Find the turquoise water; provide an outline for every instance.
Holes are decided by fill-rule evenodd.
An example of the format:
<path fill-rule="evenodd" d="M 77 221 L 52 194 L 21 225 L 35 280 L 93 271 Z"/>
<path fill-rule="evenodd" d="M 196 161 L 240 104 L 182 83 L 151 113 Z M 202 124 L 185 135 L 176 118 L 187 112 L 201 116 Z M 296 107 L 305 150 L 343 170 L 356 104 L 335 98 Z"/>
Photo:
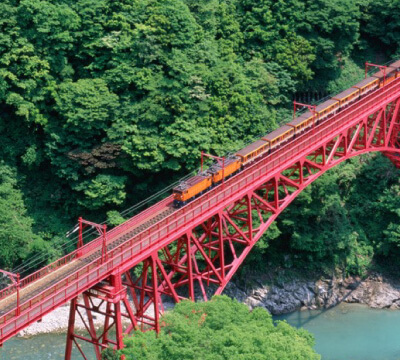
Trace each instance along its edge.
<path fill-rule="evenodd" d="M 351 304 L 342 304 L 332 309 L 324 311 L 303 311 L 277 317 L 274 319 L 287 320 L 292 326 L 303 327 L 313 333 L 316 339 L 316 351 L 321 354 L 323 360 L 400 360 L 400 311 L 370 309 L 364 306 Z M 28 339 L 16 338 L 9 340 L 0 350 L 0 360 L 52 360 L 63 359 L 65 347 L 65 335 L 52 334 L 36 336 Z M 83 347 L 90 360 L 94 359 L 91 345 L 84 343 Z M 78 360 L 83 359 L 75 348 L 73 359 Z"/>
<path fill-rule="evenodd" d="M 371 309 L 362 305 L 350 304 L 342 304 L 334 308 L 324 311 L 307 311 L 297 312 L 281 316 L 275 318 L 281 320 L 287 320 L 289 324 L 298 327 L 302 327 L 313 333 L 316 339 L 316 343 L 315 350 L 322 355 L 322 360 L 400 360 L 400 311 L 396 310 L 387 310 Z"/>
<path fill-rule="evenodd" d="M 64 359 L 66 334 L 47 334 L 45 335 L 40 335 L 25 339 L 26 338 L 14 338 L 6 342 L 0 350 L 0 360 L 60 360 Z M 85 354 L 88 358 L 88 360 L 93 360 L 95 359 L 92 345 L 85 343 L 81 343 L 84 350 L 85 348 Z M 74 348 L 72 359 L 75 360 L 82 360 L 83 358 L 75 347 Z"/>

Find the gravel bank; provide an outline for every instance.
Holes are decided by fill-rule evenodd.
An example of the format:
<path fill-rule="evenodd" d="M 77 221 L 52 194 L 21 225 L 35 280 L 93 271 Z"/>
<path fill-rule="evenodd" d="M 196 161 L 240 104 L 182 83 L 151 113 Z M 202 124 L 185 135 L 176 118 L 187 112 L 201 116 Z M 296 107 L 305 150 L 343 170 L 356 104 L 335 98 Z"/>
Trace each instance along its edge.
<path fill-rule="evenodd" d="M 41 321 L 32 324 L 20 332 L 18 336 L 28 337 L 40 334 L 51 333 L 66 333 L 68 326 L 70 308 L 69 303 L 56 309 L 52 312 L 44 316 Z M 93 319 L 96 327 L 102 327 L 104 324 L 104 316 L 99 314 L 93 313 Z M 76 315 L 75 322 L 75 331 L 83 330 L 86 331 L 86 328 L 79 315 Z M 164 306 L 167 310 L 173 307 L 173 303 L 164 303 Z M 145 313 L 152 314 L 153 312 L 153 308 L 151 305 Z M 82 311 L 83 318 L 87 321 L 86 311 Z M 94 304 L 96 305 L 100 304 L 100 300 L 94 299 Z M 123 318 L 123 323 L 128 324 L 129 322 L 127 319 Z M 100 308 L 100 310 L 105 311 L 105 303 Z M 134 308 L 132 301 L 130 306 Z"/>

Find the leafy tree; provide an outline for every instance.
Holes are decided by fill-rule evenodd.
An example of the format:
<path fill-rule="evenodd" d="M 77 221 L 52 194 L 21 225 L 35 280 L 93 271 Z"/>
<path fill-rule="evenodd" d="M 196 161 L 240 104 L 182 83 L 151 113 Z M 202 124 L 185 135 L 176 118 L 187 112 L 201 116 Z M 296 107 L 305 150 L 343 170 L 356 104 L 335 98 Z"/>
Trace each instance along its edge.
<path fill-rule="evenodd" d="M 315 56 L 311 65 L 311 69 L 314 74 L 313 79 L 303 86 L 304 89 L 321 90 L 326 86 L 328 81 L 333 80 L 340 76 L 343 63 L 343 59 L 351 55 L 353 49 L 359 38 L 360 18 L 360 10 L 359 3 L 349 0 L 305 0 L 301 2 L 302 10 L 299 14 L 300 18 L 295 24 L 296 33 L 304 37 L 310 44 Z"/>
<path fill-rule="evenodd" d="M 106 135 L 106 131 L 112 123 L 116 116 L 116 110 L 118 106 L 118 97 L 114 94 L 110 93 L 104 81 L 100 79 L 82 79 L 75 82 L 65 82 L 60 85 L 58 91 L 54 94 L 55 106 L 58 116 L 51 121 L 45 129 L 49 137 L 47 144 L 49 156 L 54 166 L 59 169 L 58 174 L 63 178 L 69 180 L 78 180 L 80 175 L 94 172 L 98 164 L 88 161 L 87 164 L 81 160 L 87 160 L 82 153 L 90 153 L 102 143 Z"/>
<path fill-rule="evenodd" d="M 120 353 L 126 355 L 127 359 L 223 359 L 269 359 L 273 360 L 306 359 L 320 359 L 313 349 L 314 339 L 306 330 L 293 328 L 285 322 L 278 321 L 275 326 L 270 314 L 265 309 L 257 308 L 250 312 L 246 306 L 225 296 L 215 296 L 211 301 L 195 303 L 188 301 L 184 301 L 176 305 L 172 311 L 164 315 L 161 320 L 163 325 L 158 336 L 153 332 L 144 332 L 136 331 L 134 335 L 124 340 L 126 346 Z M 110 358 L 109 352 L 105 358 Z"/>
<path fill-rule="evenodd" d="M 363 15 L 361 18 L 361 32 L 363 39 L 363 47 L 365 48 L 372 47 L 375 51 L 379 51 L 391 56 L 395 54 L 399 56 L 400 44 L 400 38 L 399 34 L 400 28 L 400 23 L 399 19 L 400 13 L 400 3 L 396 1 L 384 0 L 377 3 L 371 0 L 367 0 L 362 3 L 362 9 Z"/>
<path fill-rule="evenodd" d="M 16 14 L 19 27 L 23 30 L 23 35 L 36 51 L 37 55 L 48 64 L 49 71 L 51 68 L 51 81 L 58 79 L 68 79 L 73 73 L 73 69 L 69 61 L 78 41 L 77 33 L 80 26 L 80 18 L 71 6 L 66 2 L 53 3 L 48 1 L 38 0 L 22 0 L 17 9 Z"/>
<path fill-rule="evenodd" d="M 309 42 L 303 37 L 296 33 L 297 23 L 302 20 L 304 10 L 304 6 L 303 2 L 297 0 L 285 1 L 278 1 L 264 0 L 260 2 L 256 2 L 248 0 L 240 0 L 239 3 L 242 19 L 241 23 L 245 39 L 244 43 L 245 51 L 250 57 L 260 57 L 267 62 L 273 62 L 277 64 L 284 70 L 289 72 L 292 78 L 296 81 L 310 80 L 312 72 L 309 66 L 311 62 L 315 60 L 314 52 Z"/>
<path fill-rule="evenodd" d="M 40 237 L 34 234 L 32 230 L 33 221 L 26 213 L 26 209 L 21 191 L 17 187 L 17 183 L 15 170 L 7 166 L 2 161 L 0 164 L 0 268 L 10 268 L 15 264 L 26 258 L 32 249 L 42 243 Z M 42 247 L 41 251 L 45 250 L 45 246 Z"/>
<path fill-rule="evenodd" d="M 364 78 L 365 73 L 363 67 L 358 66 L 358 64 L 349 57 L 343 57 L 341 64 L 340 75 L 336 78 L 331 81 L 327 84 L 326 90 L 328 94 L 337 94 L 346 89 L 352 86 L 360 81 Z"/>
<path fill-rule="evenodd" d="M 111 87 L 122 91 L 129 86 L 130 92 L 122 96 L 122 117 L 109 132 L 111 138 L 121 143 L 123 151 L 132 159 L 128 170 L 132 173 L 178 171 L 184 168 L 192 170 L 198 166 L 200 148 L 221 154 L 239 147 L 238 133 L 245 134 L 250 138 L 274 126 L 275 117 L 267 103 L 279 103 L 277 81 L 262 61 L 253 61 L 243 64 L 238 59 L 234 52 L 240 42 L 237 22 L 232 19 L 232 6 L 222 3 L 205 15 L 200 9 L 196 16 L 190 12 L 191 8 L 202 8 L 203 4 L 193 5 L 190 1 L 189 6 L 182 1 L 149 2 L 142 10 L 141 25 L 136 25 L 132 33 L 132 44 L 124 43 L 120 46 L 129 46 L 130 58 L 135 67 L 128 69 L 125 61 L 106 72 L 110 75 Z M 214 25 L 223 22 L 222 29 L 211 27 L 203 28 L 199 25 L 206 22 Z M 114 79 L 122 79 L 117 85 Z"/>

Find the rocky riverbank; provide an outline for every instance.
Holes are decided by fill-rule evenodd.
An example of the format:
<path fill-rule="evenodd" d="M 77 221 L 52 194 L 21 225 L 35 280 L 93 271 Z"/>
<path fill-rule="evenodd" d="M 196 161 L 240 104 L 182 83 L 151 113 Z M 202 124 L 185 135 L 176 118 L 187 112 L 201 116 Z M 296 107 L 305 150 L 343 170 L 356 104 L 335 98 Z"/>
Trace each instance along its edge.
<path fill-rule="evenodd" d="M 345 279 L 333 277 L 329 279 L 321 277 L 310 280 L 305 277 L 299 279 L 292 275 L 290 279 L 279 280 L 279 276 L 275 274 L 266 279 L 259 276 L 245 281 L 230 282 L 223 293 L 248 305 L 251 309 L 258 306 L 264 307 L 271 313 L 275 315 L 292 312 L 297 310 L 306 309 L 331 308 L 341 302 L 365 304 L 373 308 L 381 308 L 400 309 L 400 285 L 378 274 L 372 274 L 365 279 L 350 277 Z M 43 333 L 67 332 L 69 313 L 69 306 L 64 306 L 43 317 L 42 321 L 33 324 L 21 332 L 20 336 L 30 336 Z M 77 315 L 76 320 L 76 330 L 85 329 L 82 320 Z M 94 319 L 95 327 L 103 324 L 103 317 L 98 315 Z M 167 309 L 174 306 L 170 303 L 164 303 Z M 152 312 L 151 307 L 147 311 Z"/>
<path fill-rule="evenodd" d="M 378 274 L 372 274 L 365 279 L 361 279 L 357 277 L 350 277 L 345 279 L 341 279 L 334 277 L 330 279 L 320 278 L 312 281 L 296 279 L 277 283 L 270 285 L 263 284 L 258 281 L 252 281 L 252 286 L 246 289 L 244 289 L 234 283 L 229 284 L 224 293 L 235 298 L 239 301 L 245 303 L 251 308 L 259 306 L 266 308 L 272 314 L 281 314 L 303 309 L 307 309 L 330 308 L 342 302 L 364 304 L 374 308 L 379 308 L 400 309 L 400 285 Z"/>
<path fill-rule="evenodd" d="M 70 309 L 69 303 L 56 309 L 42 318 L 42 320 L 32 324 L 20 332 L 18 336 L 28 337 L 40 334 L 53 333 L 65 333 L 67 332 Z M 93 323 L 96 328 L 100 327 L 104 325 L 104 316 L 93 312 Z M 85 325 L 79 315 L 76 315 L 75 320 L 75 331 L 86 331 Z M 164 308 L 167 310 L 173 308 L 174 303 L 164 303 Z M 81 309 L 80 312 L 87 325 L 87 318 L 85 309 Z M 105 312 L 106 310 L 106 306 L 104 302 L 100 307 L 100 311 Z M 146 312 L 146 314 L 153 314 L 153 309 L 151 305 Z M 96 305 L 100 305 L 100 301 L 95 299 L 92 301 Z M 129 320 L 123 317 L 123 325 L 125 322 L 129 325 Z M 135 306 L 131 301 L 131 307 Z"/>

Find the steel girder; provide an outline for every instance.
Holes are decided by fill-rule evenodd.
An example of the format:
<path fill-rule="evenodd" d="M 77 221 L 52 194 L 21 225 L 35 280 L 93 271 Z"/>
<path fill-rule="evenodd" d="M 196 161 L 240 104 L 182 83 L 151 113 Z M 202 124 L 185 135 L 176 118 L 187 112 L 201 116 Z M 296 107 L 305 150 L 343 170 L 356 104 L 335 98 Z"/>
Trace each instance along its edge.
<path fill-rule="evenodd" d="M 137 328 L 137 322 L 127 297 L 126 287 L 122 286 L 122 279 L 120 275 L 112 276 L 89 290 L 84 292 L 81 299 L 75 298 L 71 300 L 70 307 L 70 312 L 66 343 L 65 359 L 71 359 L 73 349 L 74 345 L 85 360 L 88 359 L 80 343 L 81 341 L 93 344 L 94 353 L 97 360 L 101 360 L 101 352 L 105 349 L 111 346 L 115 349 L 123 349 L 123 337 L 124 333 L 129 333 L 133 328 Z M 78 315 L 86 330 L 86 334 L 75 333 L 75 320 Z M 100 317 L 103 321 L 103 326 L 96 328 L 94 318 Z M 124 317 L 127 321 L 123 322 Z"/>

